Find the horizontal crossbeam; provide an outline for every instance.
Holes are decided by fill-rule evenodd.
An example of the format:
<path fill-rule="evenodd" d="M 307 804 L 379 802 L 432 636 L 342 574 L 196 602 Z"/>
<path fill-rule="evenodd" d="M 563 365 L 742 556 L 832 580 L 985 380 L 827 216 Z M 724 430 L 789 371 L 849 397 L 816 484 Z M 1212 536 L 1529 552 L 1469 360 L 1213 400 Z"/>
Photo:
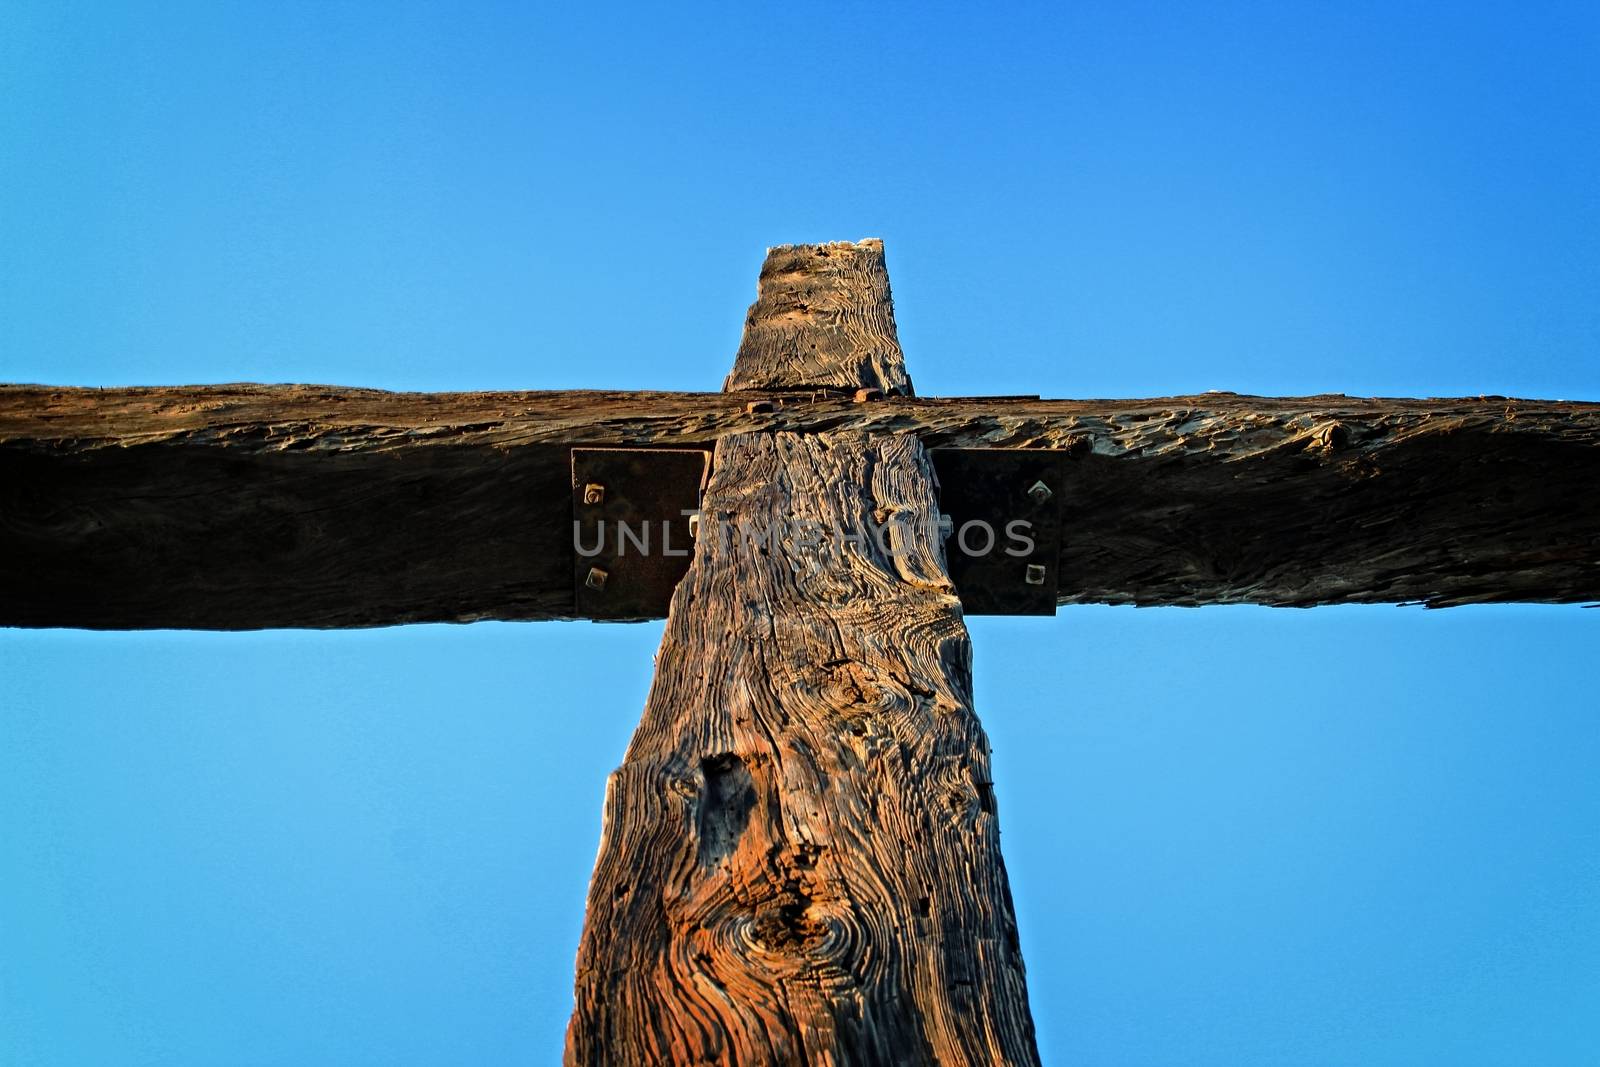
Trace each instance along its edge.
<path fill-rule="evenodd" d="M 0 625 L 129 628 L 359 627 L 425 621 L 579 618 L 573 579 L 571 449 L 697 445 L 748 430 L 851 430 L 914 434 L 929 448 L 1063 449 L 1057 586 L 1059 603 L 1308 605 L 1347 602 L 1582 602 L 1600 599 L 1600 404 L 1505 399 L 1393 400 L 1324 396 L 1278 400 L 1221 393 L 1143 400 L 856 398 L 833 391 L 715 393 L 527 392 L 413 394 L 314 386 L 231 386 L 106 389 L 0 386 Z"/>

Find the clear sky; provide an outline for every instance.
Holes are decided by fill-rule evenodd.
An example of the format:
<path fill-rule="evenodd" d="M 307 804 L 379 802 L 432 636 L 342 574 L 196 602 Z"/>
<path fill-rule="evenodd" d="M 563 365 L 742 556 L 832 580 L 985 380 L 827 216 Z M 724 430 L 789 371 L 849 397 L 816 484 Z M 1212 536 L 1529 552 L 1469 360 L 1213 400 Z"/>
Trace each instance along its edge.
<path fill-rule="evenodd" d="M 719 387 L 767 244 L 883 236 L 910 370 L 921 393 L 1137 396 L 1219 389 L 1272 394 L 1600 396 L 1600 12 L 1590 4 L 1258 4 L 630 6 L 300 3 L 8 3 L 0 4 L 0 379 L 85 385 L 303 380 L 399 389 Z M 1455 609 L 1069 609 L 1052 619 L 975 619 L 978 708 L 993 741 L 1000 811 L 1042 1052 L 1048 1064 L 1594 1064 L 1600 1055 L 1600 736 L 1594 675 L 1600 611 L 1518 607 Z M 341 633 L 153 634 L 0 631 L 0 1063 L 21 1065 L 538 1064 L 557 1062 L 604 787 L 642 706 L 660 625 L 486 624 Z"/>

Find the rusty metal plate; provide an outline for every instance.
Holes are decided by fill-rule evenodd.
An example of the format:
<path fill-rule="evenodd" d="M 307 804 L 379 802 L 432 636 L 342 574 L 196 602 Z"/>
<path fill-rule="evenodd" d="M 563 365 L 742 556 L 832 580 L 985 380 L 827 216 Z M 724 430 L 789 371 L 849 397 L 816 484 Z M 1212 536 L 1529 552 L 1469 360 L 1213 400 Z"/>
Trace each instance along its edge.
<path fill-rule="evenodd" d="M 693 543 L 688 513 L 697 510 L 709 468 L 710 452 L 698 449 L 573 448 L 572 453 L 574 596 L 577 616 L 600 620 L 642 620 L 666 617 L 673 590 L 690 565 Z"/>
<path fill-rule="evenodd" d="M 951 530 L 945 542 L 948 567 L 966 615 L 1054 615 L 1057 606 L 1065 452 L 1057 450 L 991 449 L 933 449 L 929 453 L 939 482 L 941 511 L 951 518 Z"/>

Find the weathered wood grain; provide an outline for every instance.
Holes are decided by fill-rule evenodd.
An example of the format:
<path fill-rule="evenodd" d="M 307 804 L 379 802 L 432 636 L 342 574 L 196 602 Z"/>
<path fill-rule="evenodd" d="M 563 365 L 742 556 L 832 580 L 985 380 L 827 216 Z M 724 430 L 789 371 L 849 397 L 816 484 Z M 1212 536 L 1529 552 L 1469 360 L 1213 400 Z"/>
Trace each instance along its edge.
<path fill-rule="evenodd" d="M 887 395 L 910 395 L 913 391 L 897 336 L 882 240 L 870 239 L 854 242 L 779 246 L 769 250 L 759 276 L 757 300 L 749 310 L 735 365 L 725 383 L 725 391 L 805 388 L 876 389 Z"/>
<path fill-rule="evenodd" d="M 776 410 L 748 412 L 754 394 L 554 392 L 412 394 L 313 386 L 225 386 L 102 390 L 0 385 L 0 625 L 154 628 L 351 627 L 427 621 L 572 617 L 568 449 L 575 445 L 699 445 L 748 430 L 902 432 L 936 446 L 1070 449 L 1060 569 L 1061 601 L 1147 604 L 1417 602 L 1440 606 L 1487 601 L 1600 602 L 1600 404 L 1505 399 L 1395 400 L 1327 396 L 1279 399 L 1220 394 L 1138 400 L 892 399 L 866 404 L 807 392 L 759 395 Z"/>
<path fill-rule="evenodd" d="M 1029 1064 L 1037 1062 L 1012 905 L 1000 855 L 987 742 L 971 706 L 970 645 L 945 568 L 929 465 L 915 437 L 840 432 L 815 435 L 742 433 L 719 440 L 693 564 L 675 594 L 644 718 L 608 788 L 603 842 L 590 890 L 566 1060 L 573 1065 L 900 1065 Z M 893 515 L 889 548 L 844 536 Z"/>
<path fill-rule="evenodd" d="M 645 716 L 608 788 L 605 824 L 581 942 L 566 1060 L 576 1067 L 607 1065 L 1013 1065 L 1038 1063 L 1011 898 L 1000 854 L 986 739 L 972 709 L 970 644 L 946 566 L 932 465 L 915 436 L 856 432 L 793 433 L 768 430 L 724 436 L 717 443 L 689 574 L 676 586 Z M 790 389 L 822 384 L 909 393 L 894 329 L 880 243 L 774 249 L 730 384 Z"/>

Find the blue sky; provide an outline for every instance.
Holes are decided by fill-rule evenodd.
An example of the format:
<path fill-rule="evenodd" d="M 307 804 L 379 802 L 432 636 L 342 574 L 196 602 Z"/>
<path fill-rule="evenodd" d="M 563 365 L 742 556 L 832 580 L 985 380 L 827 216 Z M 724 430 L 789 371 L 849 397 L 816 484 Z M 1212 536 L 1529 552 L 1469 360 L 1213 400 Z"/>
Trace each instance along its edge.
<path fill-rule="evenodd" d="M 0 380 L 89 385 L 296 380 L 409 389 L 602 387 L 716 389 L 728 369 L 765 245 L 880 235 L 886 241 L 902 340 L 920 393 L 1137 396 L 1199 391 L 1600 398 L 1600 17 L 1590 5 L 1222 4 L 604 7 L 9 3 L 0 9 Z M 974 619 L 979 710 L 993 741 L 1001 819 L 1045 1062 L 1104 1064 L 1580 1064 L 1600 1059 L 1599 729 L 1592 671 L 1600 614 L 1573 606 L 1457 609 L 1068 609 L 1055 619 Z M 603 789 L 642 706 L 660 625 L 486 624 L 344 633 L 142 634 L 0 631 L 0 1062 L 22 1064 L 522 1064 L 557 1060 Z"/>

